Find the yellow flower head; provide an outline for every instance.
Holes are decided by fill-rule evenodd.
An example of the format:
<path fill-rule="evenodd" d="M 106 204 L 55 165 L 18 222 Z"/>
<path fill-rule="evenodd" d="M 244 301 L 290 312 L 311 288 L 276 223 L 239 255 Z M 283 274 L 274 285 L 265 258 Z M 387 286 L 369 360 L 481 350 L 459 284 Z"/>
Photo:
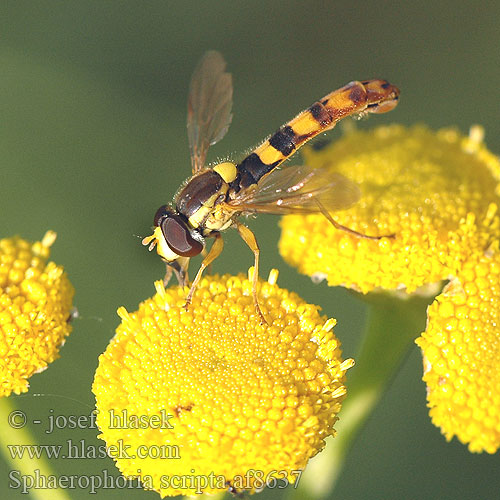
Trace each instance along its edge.
<path fill-rule="evenodd" d="M 280 250 L 284 259 L 315 279 L 326 279 L 330 285 L 343 285 L 364 293 L 379 289 L 413 292 L 423 286 L 451 280 L 429 309 L 427 330 L 417 342 L 423 351 L 425 363 L 424 379 L 428 385 L 428 400 L 433 421 L 449 439 L 455 435 L 472 450 L 494 452 L 500 445 L 500 282 L 499 278 L 500 204 L 500 162 L 482 143 L 482 130 L 475 126 L 467 138 L 450 129 L 433 132 L 422 126 L 413 127 L 389 126 L 369 132 L 355 131 L 322 151 L 306 150 L 306 160 L 309 165 L 326 166 L 358 182 L 362 191 L 362 199 L 354 207 L 334 215 L 339 223 L 368 235 L 386 235 L 395 234 L 395 238 L 365 239 L 335 229 L 320 215 L 283 217 Z"/>
<path fill-rule="evenodd" d="M 283 217 L 280 251 L 285 260 L 305 274 L 317 278 L 326 278 L 331 286 L 343 285 L 365 293 L 380 287 L 384 289 L 404 289 L 410 293 L 423 285 L 448 279 L 468 256 L 487 246 L 494 228 L 499 231 L 496 209 L 499 194 L 496 179 L 500 178 L 500 163 L 482 144 L 448 129 L 435 133 L 423 127 L 405 128 L 401 126 L 380 127 L 370 132 L 354 131 L 318 153 L 310 148 L 305 151 L 306 164 L 329 167 L 360 184 L 362 199 L 350 209 L 334 214 L 339 223 L 368 235 L 396 235 L 396 237 L 373 240 L 357 237 L 336 229 L 321 215 Z"/>
<path fill-rule="evenodd" d="M 500 255 L 497 244 L 495 253 L 479 255 L 463 264 L 463 268 L 449 283 L 429 308 L 427 329 L 417 341 L 424 354 L 424 380 L 427 384 L 430 415 L 434 424 L 440 427 L 448 440 L 456 434 L 461 442 L 469 445 L 470 451 L 495 453 L 500 445 Z"/>
<path fill-rule="evenodd" d="M 7 396 L 13 392 L 19 394 L 28 390 L 30 376 L 45 369 L 49 363 L 58 357 L 59 348 L 71 330 L 68 320 L 70 316 L 74 291 L 62 268 L 51 262 L 47 262 L 51 247 L 57 235 L 50 230 L 40 242 L 30 243 L 18 237 L 4 239 L 0 241 L 0 396 Z"/>
<path fill-rule="evenodd" d="M 252 298 L 252 282 L 243 276 L 212 276 L 203 279 L 188 310 L 184 308 L 186 290 L 176 286 L 166 289 L 157 281 L 156 295 L 140 304 L 138 311 L 131 313 L 122 308 L 117 311 L 122 320 L 112 341 L 100 359 L 93 386 L 98 413 L 97 422 L 107 446 L 129 445 L 128 456 L 114 457 L 121 472 L 128 477 L 140 476 L 145 488 L 156 490 L 162 495 L 211 493 L 229 488 L 253 491 L 265 485 L 271 477 L 294 482 L 310 458 L 322 449 L 326 437 L 331 434 L 346 391 L 343 384 L 345 372 L 352 364 L 352 360 L 342 361 L 339 343 L 333 333 L 334 320 L 327 320 L 319 314 L 318 307 L 306 303 L 296 295 L 276 286 L 277 271 L 272 271 L 268 282 L 260 282 L 259 303 L 273 321 L 270 325 L 261 325 Z M 149 423 L 170 414 L 169 427 L 157 428 Z M 142 419 L 149 422 L 141 428 L 133 422 Z M 116 427 L 116 414 L 122 418 L 122 428 Z"/>

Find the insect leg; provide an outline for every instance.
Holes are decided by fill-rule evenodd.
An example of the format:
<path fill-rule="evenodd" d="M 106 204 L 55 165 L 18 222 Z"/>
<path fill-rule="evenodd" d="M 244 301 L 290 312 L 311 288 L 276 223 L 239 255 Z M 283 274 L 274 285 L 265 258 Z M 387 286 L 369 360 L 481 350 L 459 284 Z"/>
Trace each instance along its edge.
<path fill-rule="evenodd" d="M 186 302 L 183 308 L 187 309 L 191 303 L 193 295 L 201 279 L 203 271 L 219 256 L 222 251 L 224 245 L 223 240 L 220 233 L 214 233 L 215 239 L 210 250 L 206 256 L 203 260 L 192 284 L 188 294 L 186 298 Z"/>
<path fill-rule="evenodd" d="M 202 250 L 201 254 L 204 259 L 208 254 L 208 253 L 205 246 Z M 207 267 L 207 273 L 211 275 L 212 273 L 212 264 L 209 264 Z"/>
<path fill-rule="evenodd" d="M 163 282 L 164 287 L 168 287 L 167 286 L 171 278 L 173 273 L 173 269 L 171 265 L 167 263 L 166 266 L 166 270 Z"/>
<path fill-rule="evenodd" d="M 187 273 L 189 264 L 190 257 L 179 257 L 176 261 L 170 262 L 166 262 L 166 271 L 165 276 L 163 281 L 165 288 L 170 280 L 173 272 L 176 276 L 179 284 L 182 288 L 189 282 Z"/>
<path fill-rule="evenodd" d="M 375 240 L 379 240 L 385 237 L 390 238 L 396 238 L 394 233 L 387 235 L 376 236 L 364 234 L 347 227 L 335 221 L 328 211 L 321 203 L 318 199 L 315 200 L 319 207 L 321 212 L 333 226 L 337 229 L 342 230 L 350 234 L 352 234 L 358 237 Z"/>
<path fill-rule="evenodd" d="M 267 322 L 263 314 L 258 302 L 257 293 L 257 289 L 259 266 L 259 260 L 260 250 L 254 234 L 249 228 L 240 223 L 236 222 L 236 225 L 240 235 L 245 242 L 254 254 L 255 259 L 254 264 L 253 282 L 252 287 L 253 298 L 256 310 L 260 317 L 263 324 L 266 324 Z"/>

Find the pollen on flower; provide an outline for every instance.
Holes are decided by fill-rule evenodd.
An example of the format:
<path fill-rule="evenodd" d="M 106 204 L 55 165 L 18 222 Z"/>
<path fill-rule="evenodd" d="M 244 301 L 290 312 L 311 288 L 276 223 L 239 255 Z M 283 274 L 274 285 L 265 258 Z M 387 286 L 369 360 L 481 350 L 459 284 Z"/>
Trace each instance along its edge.
<path fill-rule="evenodd" d="M 40 242 L 31 243 L 18 237 L 0 239 L 0 396 L 9 396 L 12 392 L 19 394 L 28 390 L 30 376 L 45 369 L 50 362 L 57 358 L 60 347 L 71 330 L 68 320 L 72 309 L 73 288 L 62 268 L 51 262 L 46 263 L 50 253 L 50 247 L 56 239 L 56 233 L 48 231 Z"/>
<path fill-rule="evenodd" d="M 345 394 L 344 379 L 351 362 L 341 360 L 340 344 L 333 334 L 334 321 L 321 316 L 317 306 L 309 305 L 296 295 L 276 285 L 277 272 L 272 272 L 268 281 L 259 281 L 259 303 L 270 324 L 262 325 L 253 303 L 251 281 L 243 275 L 210 276 L 203 279 L 188 310 L 183 309 L 186 291 L 176 286 L 165 289 L 159 281 L 155 285 L 157 294 L 140 304 L 136 313 L 119 308 L 121 322 L 107 350 L 100 356 L 93 386 L 98 411 L 97 422 L 108 447 L 122 443 L 129 446 L 129 456 L 116 457 L 117 466 L 125 476 L 141 476 L 144 487 L 158 491 L 162 496 L 189 495 L 227 490 L 229 485 L 238 490 L 253 491 L 263 484 L 258 480 L 284 470 L 289 481 L 294 483 L 297 470 L 303 469 L 310 458 L 323 449 L 325 437 L 334 433 L 333 426 Z M 136 419 L 157 417 L 163 413 L 172 415 L 169 429 L 135 425 Z M 112 412 L 128 419 L 122 426 L 113 426 Z M 150 450 L 177 453 L 176 458 L 159 458 Z M 182 482 L 170 483 L 165 478 L 175 476 L 184 478 Z M 196 483 L 194 477 L 207 478 L 207 482 Z"/>
<path fill-rule="evenodd" d="M 362 199 L 351 208 L 334 214 L 339 223 L 367 235 L 386 235 L 395 234 L 395 238 L 372 240 L 361 238 L 336 229 L 321 215 L 288 215 L 281 220 L 282 233 L 279 246 L 283 259 L 309 276 L 325 276 L 330 286 L 343 285 L 365 293 L 380 287 L 387 290 L 404 289 L 410 293 L 424 285 L 440 281 L 454 275 L 468 257 L 485 248 L 494 236 L 500 234 L 500 220 L 498 214 L 498 181 L 500 177 L 500 161 L 482 144 L 480 130 L 474 127 L 469 138 L 449 128 L 435 133 L 420 125 L 409 129 L 396 125 L 368 131 L 354 131 L 320 152 L 309 148 L 304 152 L 307 165 L 327 167 L 357 182 L 362 190 Z"/>

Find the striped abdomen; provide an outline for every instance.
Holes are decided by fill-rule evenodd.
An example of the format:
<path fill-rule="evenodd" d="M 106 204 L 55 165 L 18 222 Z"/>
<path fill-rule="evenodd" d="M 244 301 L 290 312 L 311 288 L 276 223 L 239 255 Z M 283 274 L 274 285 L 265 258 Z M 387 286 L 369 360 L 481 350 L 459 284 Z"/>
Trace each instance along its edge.
<path fill-rule="evenodd" d="M 396 106 L 399 95 L 399 89 L 385 80 L 368 80 L 361 82 L 355 81 L 329 94 L 301 113 L 282 127 L 267 140 L 258 147 L 237 166 L 238 175 L 231 186 L 236 192 L 258 182 L 265 175 L 295 153 L 303 144 L 317 135 L 334 127 L 338 121 L 347 116 L 364 112 L 383 113 L 391 110 Z"/>

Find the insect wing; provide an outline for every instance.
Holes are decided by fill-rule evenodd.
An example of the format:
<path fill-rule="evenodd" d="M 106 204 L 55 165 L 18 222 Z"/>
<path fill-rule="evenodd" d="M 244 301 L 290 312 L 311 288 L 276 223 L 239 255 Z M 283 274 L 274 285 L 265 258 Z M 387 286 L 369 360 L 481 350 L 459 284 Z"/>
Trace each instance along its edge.
<path fill-rule="evenodd" d="M 264 177 L 258 184 L 239 192 L 235 198 L 229 202 L 229 206 L 248 212 L 261 212 L 278 214 L 295 213 L 313 213 L 321 211 L 320 204 L 327 210 L 336 210 L 345 209 L 353 205 L 360 197 L 360 191 L 358 186 L 347 178 L 340 174 L 323 168 L 313 168 L 305 166 L 292 166 L 274 170 Z"/>
<path fill-rule="evenodd" d="M 219 141 L 226 134 L 232 118 L 231 110 L 233 89 L 231 75 L 225 71 L 226 64 L 221 54 L 215 51 L 208 51 L 200 60 L 191 78 L 188 101 L 187 122 L 188 137 L 190 148 L 192 168 L 194 174 L 203 168 L 209 146 Z"/>

